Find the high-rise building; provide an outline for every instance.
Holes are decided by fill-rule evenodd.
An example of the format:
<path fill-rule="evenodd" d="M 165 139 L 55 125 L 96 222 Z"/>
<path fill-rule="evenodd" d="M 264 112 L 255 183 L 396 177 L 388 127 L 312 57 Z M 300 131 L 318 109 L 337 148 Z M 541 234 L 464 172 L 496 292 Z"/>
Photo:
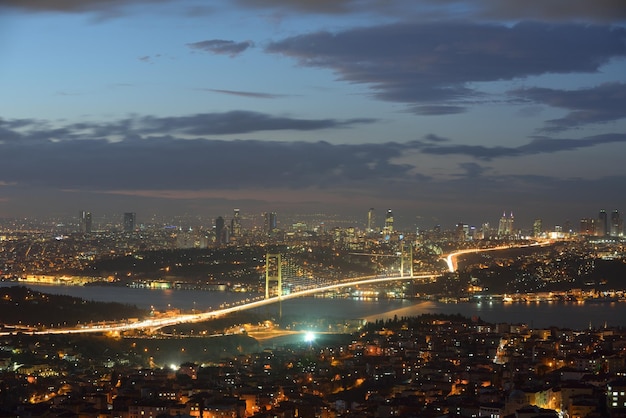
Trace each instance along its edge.
<path fill-rule="evenodd" d="M 540 218 L 536 219 L 535 219 L 533 223 L 533 236 L 535 237 L 539 237 L 543 234 L 542 219 L 538 219 Z"/>
<path fill-rule="evenodd" d="M 582 235 L 595 235 L 596 233 L 596 223 L 594 219 L 590 218 L 583 218 L 580 220 L 580 224 L 579 233 Z"/>
<path fill-rule="evenodd" d="M 232 235 L 236 237 L 240 237 L 241 235 L 241 227 L 240 210 L 238 209 L 234 209 L 233 217 L 231 221 L 231 231 Z"/>
<path fill-rule="evenodd" d="M 126 212 L 125 214 L 124 212 L 123 222 L 123 226 L 124 232 L 132 232 L 135 230 L 136 224 L 136 213 L 132 212 Z"/>
<path fill-rule="evenodd" d="M 264 227 L 265 231 L 268 235 L 273 233 L 277 228 L 277 216 L 276 212 L 266 212 L 264 215 Z"/>
<path fill-rule="evenodd" d="M 81 211 L 79 215 L 80 228 L 80 232 L 88 234 L 92 232 L 92 214 L 89 212 L 85 211 Z"/>
<path fill-rule="evenodd" d="M 609 235 L 613 237 L 617 237 L 622 235 L 623 233 L 623 222 L 621 218 L 620 214 L 618 210 L 614 210 L 611 214 L 611 218 L 609 231 Z"/>
<path fill-rule="evenodd" d="M 470 239 L 470 233 L 469 235 L 470 228 L 468 224 L 464 223 L 457 223 L 456 226 L 455 234 L 458 241 L 466 241 Z"/>
<path fill-rule="evenodd" d="M 512 211 L 508 218 L 505 211 L 499 221 L 498 234 L 499 237 L 510 237 L 514 235 L 514 217 Z"/>
<path fill-rule="evenodd" d="M 386 214 L 384 228 L 384 232 L 385 234 L 389 234 L 393 232 L 394 227 L 393 222 L 394 224 L 394 219 L 393 214 L 391 209 L 388 209 L 387 213 Z"/>
<path fill-rule="evenodd" d="M 375 231 L 375 212 L 374 208 L 370 208 L 368 211 L 367 218 L 367 230 L 366 228 L 367 233 L 371 233 Z"/>
<path fill-rule="evenodd" d="M 227 244 L 226 243 L 225 237 L 226 235 L 226 231 L 224 218 L 220 215 L 215 221 L 215 235 L 216 239 L 215 241 L 217 245 Z"/>
<path fill-rule="evenodd" d="M 601 210 L 598 217 L 597 230 L 597 235 L 600 236 L 607 236 L 609 233 L 609 227 L 608 218 L 607 214 L 605 210 Z"/>

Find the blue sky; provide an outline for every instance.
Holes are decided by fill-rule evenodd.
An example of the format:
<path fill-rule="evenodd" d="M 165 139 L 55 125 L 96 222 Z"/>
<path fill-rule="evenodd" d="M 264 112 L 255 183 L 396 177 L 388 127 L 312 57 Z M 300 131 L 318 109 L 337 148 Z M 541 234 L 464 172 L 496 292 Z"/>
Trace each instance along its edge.
<path fill-rule="evenodd" d="M 111 0 L 1 0 L 0 13 L 0 217 L 76 214 L 80 210 L 111 214 L 133 211 L 146 218 L 151 214 L 201 214 L 211 217 L 230 214 L 235 206 L 243 212 L 335 212 L 363 218 L 371 206 L 383 213 L 389 207 L 403 225 L 412 226 L 495 223 L 503 211 L 513 211 L 523 225 L 541 217 L 547 227 L 596 215 L 600 209 L 626 211 L 626 8 L 621 0 L 546 0 L 538 3 L 519 0 L 421 0 L 403 1 L 353 0 L 119 1 Z"/>

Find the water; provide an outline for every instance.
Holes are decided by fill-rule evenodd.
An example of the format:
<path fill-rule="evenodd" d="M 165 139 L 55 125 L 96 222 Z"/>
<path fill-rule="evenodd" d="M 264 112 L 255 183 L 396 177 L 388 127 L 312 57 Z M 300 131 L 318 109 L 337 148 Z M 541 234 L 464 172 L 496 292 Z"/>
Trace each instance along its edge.
<path fill-rule="evenodd" d="M 351 319 L 361 318 L 371 320 L 407 316 L 416 316 L 427 313 L 460 314 L 467 317 L 477 316 L 488 322 L 524 323 L 537 328 L 553 326 L 576 329 L 587 329 L 591 323 L 592 327 L 611 326 L 626 326 L 626 302 L 583 304 L 564 302 L 516 303 L 486 302 L 480 303 L 442 303 L 430 301 L 388 300 L 331 299 L 327 298 L 306 297 L 284 301 L 282 305 L 283 315 L 299 315 L 313 317 L 329 317 Z M 153 307 L 158 310 L 176 308 L 188 311 L 216 308 L 223 303 L 229 303 L 260 296 L 256 294 L 184 290 L 158 290 L 135 288 L 98 286 L 29 285 L 29 288 L 46 293 L 70 295 L 87 300 L 124 303 L 147 309 Z M 259 308 L 259 312 L 277 312 L 277 306 L 271 307 Z M 13 282 L 0 282 L 0 287 L 15 286 Z"/>

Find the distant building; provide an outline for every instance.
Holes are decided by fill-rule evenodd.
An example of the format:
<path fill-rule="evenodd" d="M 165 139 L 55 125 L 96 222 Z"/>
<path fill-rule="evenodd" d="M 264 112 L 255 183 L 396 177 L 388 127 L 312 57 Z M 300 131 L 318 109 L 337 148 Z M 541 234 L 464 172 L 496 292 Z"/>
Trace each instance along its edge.
<path fill-rule="evenodd" d="M 609 232 L 608 216 L 605 210 L 601 210 L 598 217 L 598 221 L 597 226 L 596 235 L 601 236 L 607 236 Z"/>
<path fill-rule="evenodd" d="M 227 242 L 226 238 L 228 234 L 227 234 L 225 226 L 225 222 L 224 217 L 220 216 L 215 220 L 215 241 L 217 245 L 222 245 L 227 243 Z"/>
<path fill-rule="evenodd" d="M 535 219 L 533 223 L 533 236 L 536 237 L 540 237 L 543 233 L 542 219 Z"/>
<path fill-rule="evenodd" d="M 611 214 L 611 219 L 609 231 L 609 235 L 613 237 L 617 237 L 623 235 L 623 222 L 621 218 L 620 214 L 618 210 L 614 210 Z"/>
<path fill-rule="evenodd" d="M 269 212 L 264 214 L 264 226 L 265 232 L 269 235 L 273 233 L 277 228 L 277 213 L 275 212 Z"/>
<path fill-rule="evenodd" d="M 87 234 L 92 232 L 92 216 L 91 212 L 83 211 L 81 211 L 79 215 L 80 231 L 80 232 L 84 233 L 88 233 Z"/>
<path fill-rule="evenodd" d="M 231 234 L 235 237 L 240 237 L 242 233 L 241 226 L 240 212 L 239 209 L 234 209 L 233 217 L 231 221 Z"/>
<path fill-rule="evenodd" d="M 508 217 L 505 211 L 499 221 L 498 234 L 499 237 L 510 237 L 514 235 L 514 217 L 512 212 Z"/>
<path fill-rule="evenodd" d="M 582 218 L 580 221 L 579 233 L 582 235 L 595 235 L 596 233 L 596 223 L 595 219 L 589 218 Z"/>
<path fill-rule="evenodd" d="M 374 208 L 370 208 L 368 211 L 367 218 L 367 233 L 370 233 L 375 232 L 375 227 L 376 223 L 375 222 L 375 212 Z"/>
<path fill-rule="evenodd" d="M 132 232 L 135 230 L 136 226 L 136 213 L 132 212 L 126 212 L 128 213 L 124 213 L 123 222 L 123 226 L 124 232 Z"/>
<path fill-rule="evenodd" d="M 389 234 L 393 232 L 394 217 L 391 209 L 388 209 L 385 219 L 384 230 L 383 232 L 386 234 Z"/>

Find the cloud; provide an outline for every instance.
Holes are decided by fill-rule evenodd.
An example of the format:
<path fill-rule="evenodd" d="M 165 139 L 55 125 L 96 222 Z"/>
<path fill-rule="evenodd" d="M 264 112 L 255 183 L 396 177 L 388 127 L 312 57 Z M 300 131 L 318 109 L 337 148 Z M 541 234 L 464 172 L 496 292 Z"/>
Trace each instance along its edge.
<path fill-rule="evenodd" d="M 272 99 L 284 97 L 288 97 L 286 95 L 266 93 L 258 92 L 240 91 L 220 89 L 201 89 L 201 90 L 213 92 L 222 94 L 231 95 L 242 97 L 255 98 L 268 99 Z"/>
<path fill-rule="evenodd" d="M 546 0 L 533 2 L 518 0 L 403 0 L 389 1 L 367 0 L 235 0 L 234 3 L 244 9 L 268 10 L 283 13 L 309 13 L 331 15 L 364 14 L 374 14 L 406 19 L 408 17 L 422 20 L 454 17 L 464 19 L 484 19 L 512 21 L 526 20 L 604 22 L 626 22 L 626 10 L 622 0 Z M 190 2 L 185 8 L 184 2 L 169 0 L 1 0 L 0 7 L 33 12 L 95 13 L 109 17 L 128 13 L 132 5 L 163 4 L 174 4 L 185 9 L 188 17 L 203 16 L 214 13 L 225 6 L 222 2 L 208 1 L 201 5 Z"/>
<path fill-rule="evenodd" d="M 229 111 L 231 112 L 199 114 L 187 116 L 171 117 L 155 117 L 149 116 L 127 121 L 125 124 L 135 125 L 136 132 L 142 134 L 156 134 L 171 133 L 193 135 L 195 136 L 237 134 L 264 131 L 293 130 L 300 131 L 308 131 L 333 128 L 343 128 L 358 124 L 374 123 L 376 119 L 365 119 L 367 118 L 345 120 L 325 119 L 299 119 L 273 116 L 257 112 L 245 111 Z"/>
<path fill-rule="evenodd" d="M 431 133 L 432 134 L 427 134 L 424 138 L 424 140 L 435 143 L 449 142 L 451 140 L 450 139 L 439 136 Z"/>
<path fill-rule="evenodd" d="M 603 22 L 626 21 L 626 9 L 622 0 L 595 0 L 591 2 L 587 0 L 545 0 L 537 2 L 530 2 L 521 0 L 482 0 L 477 2 L 482 15 L 501 19 L 526 19 L 567 20 L 594 21 Z M 457 3 L 461 4 L 467 2 L 459 1 Z"/>
<path fill-rule="evenodd" d="M 459 113 L 465 100 L 477 100 L 484 95 L 474 87 L 477 83 L 519 79 L 546 74 L 594 73 L 613 58 L 626 56 L 626 29 L 577 24 L 522 23 L 511 26 L 448 21 L 433 23 L 402 23 L 345 30 L 336 33 L 319 32 L 290 37 L 269 44 L 265 51 L 294 58 L 301 66 L 327 68 L 334 71 L 342 81 L 369 85 L 378 99 L 410 104 L 416 113 L 429 114 Z"/>
<path fill-rule="evenodd" d="M 32 142 L 46 142 L 52 139 L 61 140 L 99 139 L 108 140 L 118 138 L 128 138 L 143 135 L 182 135 L 196 137 L 211 135 L 231 135 L 254 132 L 291 130 L 296 131 L 310 131 L 326 129 L 344 129 L 355 125 L 375 123 L 376 119 L 362 118 L 345 120 L 329 119 L 300 119 L 283 116 L 274 116 L 257 112 L 239 110 L 219 113 L 209 113 L 170 117 L 138 116 L 111 122 L 85 122 L 69 124 L 63 127 L 52 126 L 49 122 L 31 119 L 11 120 L 0 120 L 0 142 L 13 142 L 18 140 Z"/>
<path fill-rule="evenodd" d="M 147 136 L 115 142 L 100 140 L 71 140 L 52 142 L 17 141 L 0 144 L 4 162 L 0 168 L 0 181 L 17 183 L 23 186 L 91 190 L 181 190 L 257 188 L 283 188 L 304 189 L 312 187 L 321 189 L 384 179 L 393 179 L 407 175 L 412 166 L 390 162 L 402 154 L 402 146 L 394 144 L 356 145 L 334 145 L 324 142 L 308 143 L 300 142 L 290 143 L 248 140 L 225 141 L 217 140 L 185 140 L 164 136 Z"/>
<path fill-rule="evenodd" d="M 547 121 L 547 126 L 542 130 L 548 132 L 558 132 L 591 124 L 604 123 L 626 118 L 626 84 L 617 82 L 603 84 L 592 88 L 573 90 L 560 90 L 545 88 L 531 88 L 516 90 L 511 93 L 525 99 L 555 107 L 571 110 L 565 117 Z"/>
<path fill-rule="evenodd" d="M 575 20 L 589 22 L 626 22 L 626 10 L 622 0 L 599 0 L 591 2 L 587 0 L 547 0 L 532 2 L 516 0 L 399 0 L 394 2 L 370 0 L 304 0 L 300 1 L 284 0 L 238 0 L 239 4 L 249 7 L 264 8 L 274 8 L 299 12 L 326 14 L 373 13 L 406 18 L 407 15 L 424 18 L 445 17 L 496 19 L 510 21 L 526 20 L 567 21 Z"/>
<path fill-rule="evenodd" d="M 192 49 L 203 51 L 221 55 L 228 55 L 232 57 L 235 57 L 254 45 L 251 41 L 237 42 L 228 40 L 213 39 L 215 40 L 209 40 L 186 44 Z"/>
<path fill-rule="evenodd" d="M 410 108 L 415 114 L 429 116 L 442 115 L 446 115 L 462 113 L 466 111 L 466 107 L 462 106 L 448 105 L 424 105 L 420 106 L 414 106 Z"/>
<path fill-rule="evenodd" d="M 414 142 L 421 151 L 428 154 L 439 155 L 464 155 L 483 160 L 491 160 L 496 158 L 511 157 L 518 157 L 531 155 L 555 153 L 593 147 L 595 146 L 614 143 L 626 143 L 626 134 L 605 134 L 601 135 L 591 136 L 580 139 L 557 139 L 545 137 L 538 137 L 526 144 L 515 147 L 491 147 L 479 145 L 437 145 Z"/>

